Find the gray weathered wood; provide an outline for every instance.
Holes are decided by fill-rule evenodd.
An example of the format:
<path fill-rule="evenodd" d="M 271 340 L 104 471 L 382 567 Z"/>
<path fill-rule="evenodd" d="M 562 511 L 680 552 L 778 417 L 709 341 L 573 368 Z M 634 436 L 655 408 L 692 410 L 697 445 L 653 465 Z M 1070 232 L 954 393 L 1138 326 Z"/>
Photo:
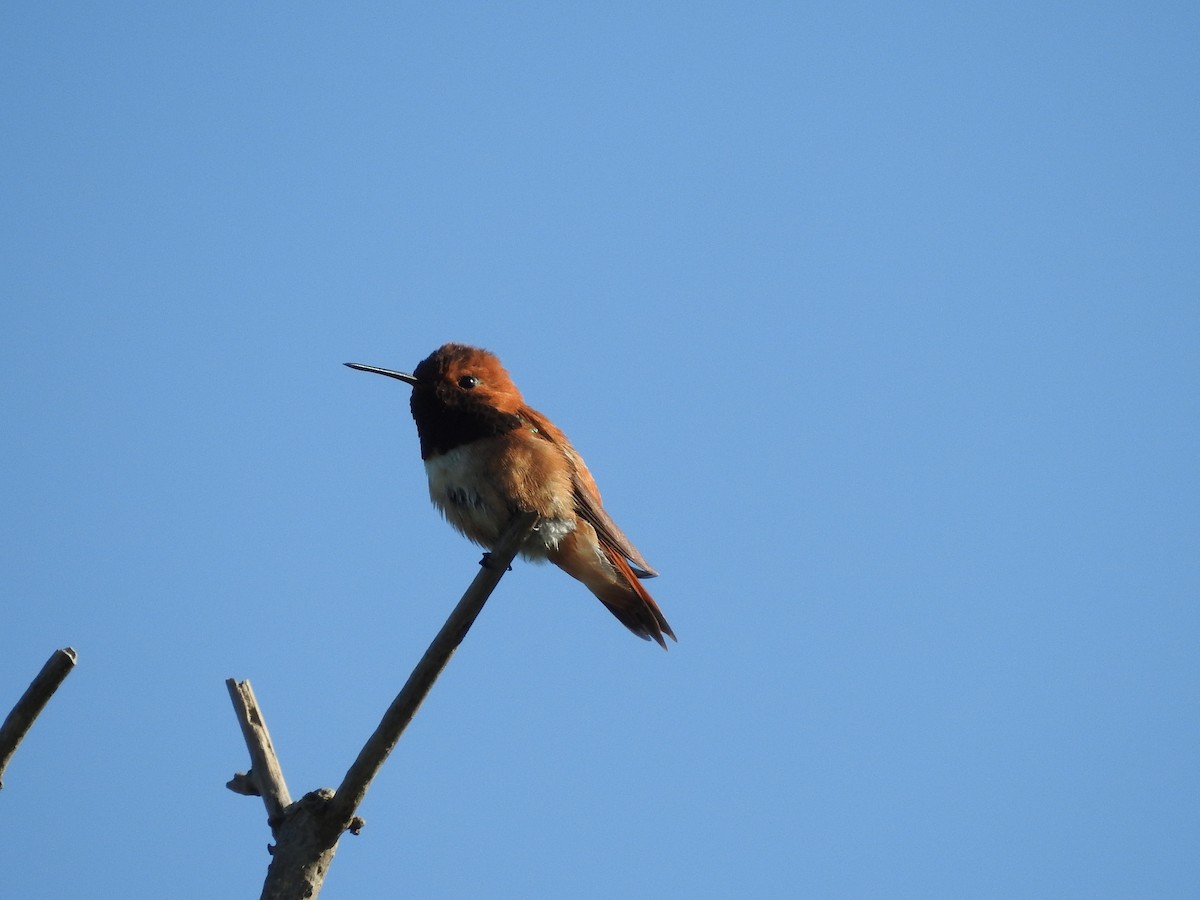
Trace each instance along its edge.
<path fill-rule="evenodd" d="M 275 842 L 261 900 L 316 900 L 343 832 L 357 833 L 364 823 L 356 812 L 373 780 L 518 552 L 520 546 L 537 524 L 536 514 L 524 513 L 515 517 L 443 626 L 347 772 L 336 793 L 325 788 L 308 793 L 297 802 L 289 804 L 287 790 L 258 707 L 246 681 L 244 694 L 234 680 L 227 681 L 253 762 L 251 776 L 236 777 L 228 786 L 239 793 L 249 793 L 256 786 L 264 796 Z M 267 801 L 268 784 L 276 797 L 275 801 Z M 256 745 L 266 758 L 260 763 L 256 755 Z M 271 811 L 280 803 L 284 805 L 278 815 Z M 238 697 L 250 699 L 245 705 Z"/>
<path fill-rule="evenodd" d="M 516 518 L 480 570 L 460 601 L 419 662 L 343 779 L 331 803 L 329 823 L 340 831 L 348 828 L 357 808 L 365 796 L 371 782 L 396 745 L 440 674 L 474 622 L 490 595 L 514 559 L 520 545 L 536 525 L 537 517 L 532 512 Z"/>
<path fill-rule="evenodd" d="M 262 713 L 249 681 L 238 682 L 234 679 L 227 679 L 227 686 L 251 759 L 251 770 L 247 773 L 238 773 L 227 786 L 236 792 L 246 794 L 256 794 L 262 797 L 273 834 L 282 820 L 286 809 L 291 803 L 290 795 Z"/>

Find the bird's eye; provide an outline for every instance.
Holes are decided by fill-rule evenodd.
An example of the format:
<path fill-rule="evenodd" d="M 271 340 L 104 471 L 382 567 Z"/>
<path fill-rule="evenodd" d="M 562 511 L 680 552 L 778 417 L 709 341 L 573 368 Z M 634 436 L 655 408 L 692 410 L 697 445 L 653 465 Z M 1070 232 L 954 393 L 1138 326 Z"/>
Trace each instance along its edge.
<path fill-rule="evenodd" d="M 459 378 L 457 383 L 459 387 L 465 390 L 470 390 L 476 387 L 479 383 L 479 378 L 473 375 L 464 375 Z"/>

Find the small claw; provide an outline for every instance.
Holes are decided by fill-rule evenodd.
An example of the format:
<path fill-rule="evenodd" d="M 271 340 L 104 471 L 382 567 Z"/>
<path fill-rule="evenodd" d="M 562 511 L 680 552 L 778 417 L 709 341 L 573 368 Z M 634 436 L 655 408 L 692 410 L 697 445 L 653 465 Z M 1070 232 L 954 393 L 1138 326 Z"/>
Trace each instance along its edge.
<path fill-rule="evenodd" d="M 492 557 L 491 552 L 485 552 L 482 556 L 479 565 L 484 568 L 493 568 Z M 507 571 L 512 571 L 512 565 L 507 566 Z"/>

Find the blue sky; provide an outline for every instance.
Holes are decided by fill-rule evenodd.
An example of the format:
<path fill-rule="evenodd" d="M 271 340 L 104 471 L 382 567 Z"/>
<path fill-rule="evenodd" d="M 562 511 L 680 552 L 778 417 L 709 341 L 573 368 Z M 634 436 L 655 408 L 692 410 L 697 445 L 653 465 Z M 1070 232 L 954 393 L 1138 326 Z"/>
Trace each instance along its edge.
<path fill-rule="evenodd" d="M 247 758 L 222 681 L 249 677 L 262 703 L 293 794 L 336 784 L 467 582 L 479 555 L 431 509 L 403 386 L 343 369 L 346 360 L 408 369 L 445 340 L 481 344 L 500 354 L 530 403 L 553 417 L 585 455 L 614 517 L 662 575 L 650 585 L 681 641 L 666 654 L 629 636 L 582 587 L 552 568 L 519 564 L 503 583 L 365 800 L 363 834 L 343 840 L 323 897 L 1186 897 L 1200 884 L 1200 522 L 1200 252 L 1200 17 L 1193 4 L 349 4 L 10 4 L 0 15 L 3 438 L 0 705 L 6 711 L 55 646 L 74 645 L 81 662 L 14 758 L 1 796 L 3 896 L 254 897 L 268 861 L 262 806 L 222 787 Z"/>

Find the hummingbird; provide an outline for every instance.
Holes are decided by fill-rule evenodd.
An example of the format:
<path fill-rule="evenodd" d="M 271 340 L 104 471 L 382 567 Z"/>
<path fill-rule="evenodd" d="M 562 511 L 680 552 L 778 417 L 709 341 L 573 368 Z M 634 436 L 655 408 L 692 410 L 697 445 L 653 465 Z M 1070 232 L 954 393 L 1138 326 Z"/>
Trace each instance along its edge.
<path fill-rule="evenodd" d="M 642 639 L 655 641 L 666 649 L 665 635 L 676 639 L 661 610 L 639 581 L 657 575 L 603 508 L 600 494 L 585 462 L 561 430 L 543 414 L 528 406 L 498 357 L 485 349 L 448 342 L 420 362 L 411 374 L 357 363 L 346 363 L 350 368 L 394 378 L 412 386 L 410 404 L 433 503 L 452 526 L 473 542 L 491 550 L 517 512 L 536 511 L 540 522 L 521 547 L 521 556 L 534 561 L 548 560 L 585 585 L 620 622 Z"/>

